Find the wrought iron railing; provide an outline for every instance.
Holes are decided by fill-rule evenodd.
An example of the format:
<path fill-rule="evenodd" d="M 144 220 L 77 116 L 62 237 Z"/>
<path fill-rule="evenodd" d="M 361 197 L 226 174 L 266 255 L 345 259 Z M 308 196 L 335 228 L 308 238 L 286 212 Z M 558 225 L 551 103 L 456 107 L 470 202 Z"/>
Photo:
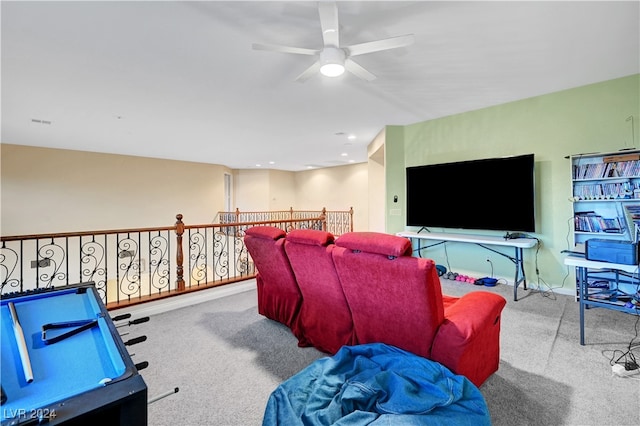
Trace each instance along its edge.
<path fill-rule="evenodd" d="M 287 210 L 263 211 L 241 211 L 237 209 L 233 212 L 218 212 L 217 218 L 217 222 L 221 224 L 237 222 L 271 221 L 278 220 L 300 220 L 318 217 L 324 217 L 326 221 L 327 230 L 336 236 L 353 231 L 353 208 L 347 211 L 329 211 L 325 208 L 316 211 L 312 210 L 295 210 L 291 208 Z"/>
<path fill-rule="evenodd" d="M 250 226 L 270 225 L 279 227 L 287 231 L 294 228 L 326 229 L 326 219 L 321 216 L 296 219 L 284 219 L 199 225 L 184 225 L 181 214 L 177 214 L 175 225 L 164 227 L 13 236 L 0 236 L 0 294 L 63 286 L 84 282 L 93 282 L 107 307 L 112 309 L 192 291 L 249 279 L 255 276 L 255 269 L 243 241 L 245 231 Z"/>

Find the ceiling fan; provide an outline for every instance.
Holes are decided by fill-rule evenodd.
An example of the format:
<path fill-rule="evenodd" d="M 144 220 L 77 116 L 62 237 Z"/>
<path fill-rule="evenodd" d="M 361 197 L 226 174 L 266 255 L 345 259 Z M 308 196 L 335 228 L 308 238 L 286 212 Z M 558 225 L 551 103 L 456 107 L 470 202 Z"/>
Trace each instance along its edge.
<path fill-rule="evenodd" d="M 255 50 L 263 50 L 313 56 L 319 57 L 315 62 L 298 76 L 295 80 L 299 82 L 304 82 L 318 72 L 326 76 L 335 77 L 344 73 L 345 69 L 361 79 L 368 81 L 373 81 L 377 77 L 354 61 L 352 57 L 365 54 L 402 47 L 412 44 L 414 40 L 413 34 L 399 36 L 342 47 L 339 42 L 339 26 L 337 6 L 335 2 L 321 1 L 318 5 L 319 14 L 322 32 L 323 44 L 322 49 L 314 49 L 267 44 L 254 43 L 251 47 Z"/>

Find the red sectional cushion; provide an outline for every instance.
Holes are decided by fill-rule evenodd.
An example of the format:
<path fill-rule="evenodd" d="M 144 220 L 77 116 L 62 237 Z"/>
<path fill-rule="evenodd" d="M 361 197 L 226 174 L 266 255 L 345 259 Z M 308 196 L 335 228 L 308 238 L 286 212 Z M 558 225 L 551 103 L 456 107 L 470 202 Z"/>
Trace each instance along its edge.
<path fill-rule="evenodd" d="M 291 328 L 292 332 L 299 339 L 299 346 L 306 346 L 307 343 L 303 336 L 299 317 L 299 313 L 302 301 L 302 296 L 284 249 L 286 233 L 281 229 L 270 226 L 255 226 L 246 230 L 244 241 L 245 245 L 253 260 L 257 271 L 256 281 L 257 285 L 258 307 L 258 312 L 266 317 L 284 324 Z"/>
<path fill-rule="evenodd" d="M 444 317 L 441 288 L 433 260 L 404 256 L 389 258 L 388 253 L 383 254 L 353 251 L 344 247 L 336 247 L 332 252 L 337 272 L 346 298 L 351 311 L 357 340 L 360 344 L 380 342 L 395 346 L 427 358 L 430 356 L 432 342 Z M 336 240 L 341 241 L 342 236 Z"/>
<path fill-rule="evenodd" d="M 336 239 L 336 245 L 347 249 L 396 257 L 403 256 L 410 256 L 412 252 L 411 242 L 405 238 L 388 234 L 376 232 L 351 232 L 342 235 Z"/>
<path fill-rule="evenodd" d="M 287 235 L 287 241 L 294 243 L 301 244 L 314 245 L 321 246 L 325 246 L 334 242 L 334 238 L 333 234 L 323 231 L 302 229 L 300 230 L 294 230 L 290 231 Z"/>
<path fill-rule="evenodd" d="M 332 252 L 335 248 L 333 235 L 325 231 L 313 230 L 293 230 L 288 233 L 285 242 L 285 251 L 288 256 L 302 294 L 303 300 L 300 312 L 300 318 L 305 338 L 319 350 L 332 354 L 336 353 L 342 346 L 355 344 L 355 335 L 353 329 L 353 320 L 334 266 Z"/>
<path fill-rule="evenodd" d="M 269 239 L 276 240 L 285 237 L 286 233 L 284 230 L 270 226 L 255 226 L 248 228 L 245 232 L 245 234 L 253 237 Z"/>

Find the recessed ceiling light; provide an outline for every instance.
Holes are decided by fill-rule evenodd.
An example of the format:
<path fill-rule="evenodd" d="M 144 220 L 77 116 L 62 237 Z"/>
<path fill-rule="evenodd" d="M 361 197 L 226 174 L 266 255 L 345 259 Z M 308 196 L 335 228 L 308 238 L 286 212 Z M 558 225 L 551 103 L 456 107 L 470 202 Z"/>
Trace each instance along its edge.
<path fill-rule="evenodd" d="M 269 161 L 270 166 L 271 165 L 275 164 L 275 162 L 273 161 Z"/>
<path fill-rule="evenodd" d="M 347 136 L 348 140 L 355 140 L 356 138 L 356 136 L 352 134 L 351 134 Z"/>
<path fill-rule="evenodd" d="M 340 154 L 342 155 L 341 156 L 345 157 L 348 156 L 348 153 L 344 152 Z"/>
<path fill-rule="evenodd" d="M 350 163 L 354 163 L 356 161 L 352 159 L 351 159 L 347 161 Z"/>
<path fill-rule="evenodd" d="M 261 164 L 257 164 L 254 166 L 258 167 L 261 167 Z"/>

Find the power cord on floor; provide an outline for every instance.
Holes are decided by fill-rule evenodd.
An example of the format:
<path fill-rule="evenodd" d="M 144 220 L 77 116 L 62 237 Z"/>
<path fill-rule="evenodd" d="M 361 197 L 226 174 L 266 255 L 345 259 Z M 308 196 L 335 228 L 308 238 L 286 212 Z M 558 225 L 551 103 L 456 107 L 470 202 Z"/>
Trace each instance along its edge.
<path fill-rule="evenodd" d="M 448 253 L 447 248 L 447 243 L 445 242 L 443 246 L 443 248 L 448 269 L 450 271 L 452 270 L 450 265 Z"/>
<path fill-rule="evenodd" d="M 629 378 L 636 380 L 640 380 L 640 363 L 634 351 L 640 352 L 640 342 L 635 342 L 639 336 L 638 326 L 640 321 L 640 311 L 637 307 L 634 312 L 637 316 L 634 326 L 634 330 L 635 334 L 627 346 L 625 350 L 614 349 L 611 356 L 609 359 L 609 363 L 612 368 L 612 374 L 619 377 Z"/>
<path fill-rule="evenodd" d="M 566 277 L 564 278 L 561 286 L 552 287 L 541 277 L 540 273 L 540 269 L 538 263 L 539 253 L 541 246 L 541 242 L 538 238 L 532 237 L 536 239 L 537 242 L 535 255 L 534 259 L 536 278 L 535 284 L 536 288 L 532 290 L 540 293 L 543 297 L 546 297 L 552 300 L 558 299 L 554 290 L 558 288 L 563 288 Z M 543 286 L 547 288 L 543 290 Z"/>

